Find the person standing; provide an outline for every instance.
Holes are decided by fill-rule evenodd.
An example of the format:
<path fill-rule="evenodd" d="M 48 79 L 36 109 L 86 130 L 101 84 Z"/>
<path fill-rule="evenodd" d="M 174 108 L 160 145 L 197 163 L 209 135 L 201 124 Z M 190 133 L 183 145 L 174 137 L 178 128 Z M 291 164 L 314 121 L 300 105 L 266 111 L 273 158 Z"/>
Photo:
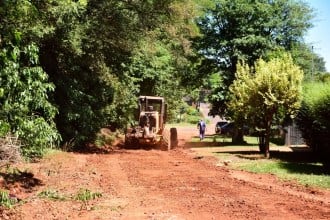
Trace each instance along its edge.
<path fill-rule="evenodd" d="M 198 122 L 197 129 L 199 129 L 199 134 L 200 140 L 203 140 L 205 136 L 206 126 L 206 124 L 202 119 Z"/>

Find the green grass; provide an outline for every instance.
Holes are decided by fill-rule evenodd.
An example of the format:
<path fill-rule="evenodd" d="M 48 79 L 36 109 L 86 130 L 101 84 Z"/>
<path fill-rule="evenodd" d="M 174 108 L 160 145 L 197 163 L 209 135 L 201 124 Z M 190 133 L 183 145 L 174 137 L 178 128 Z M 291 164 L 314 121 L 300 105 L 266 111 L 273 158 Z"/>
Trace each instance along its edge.
<path fill-rule="evenodd" d="M 265 159 L 263 155 L 258 153 L 258 141 L 257 137 L 244 136 L 244 140 L 248 143 L 245 145 L 231 145 L 231 137 L 227 137 L 218 135 L 207 137 L 202 141 L 204 142 L 203 148 L 214 148 L 215 145 L 212 142 L 216 141 L 216 146 L 221 147 L 219 151 L 213 154 L 221 161 L 230 161 L 229 166 L 235 169 L 239 169 L 257 173 L 268 173 L 273 174 L 284 180 L 294 180 L 303 185 L 307 186 L 324 188 L 325 189 L 330 189 L 330 175 L 326 174 L 324 168 L 321 163 L 316 163 L 308 152 L 307 153 L 295 152 L 271 152 L 271 159 Z M 200 142 L 198 138 L 193 138 L 191 142 Z M 273 143 L 270 143 L 271 146 L 279 146 Z M 205 143 L 210 143 L 210 146 L 206 146 Z M 220 152 L 222 148 L 223 152 Z"/>
<path fill-rule="evenodd" d="M 0 206 L 2 206 L 8 208 L 12 208 L 17 202 L 17 200 L 13 198 L 11 198 L 8 191 L 0 190 Z"/>
<path fill-rule="evenodd" d="M 225 146 L 230 145 L 235 146 L 231 144 L 232 140 L 232 138 L 228 136 L 220 135 L 213 135 L 211 136 L 205 136 L 203 142 L 216 142 L 220 144 L 227 145 Z M 256 137 L 248 136 L 244 136 L 244 141 L 246 141 L 246 145 L 241 145 L 239 146 L 247 146 L 247 145 L 252 146 L 258 146 L 258 138 Z M 198 132 L 196 129 L 196 137 L 191 138 L 191 142 L 199 142 Z M 271 145 L 274 145 L 272 142 Z"/>
<path fill-rule="evenodd" d="M 56 201 L 64 201 L 72 199 L 78 201 L 84 202 L 85 203 L 89 201 L 89 200 L 93 200 L 97 198 L 102 197 L 102 193 L 96 192 L 92 192 L 91 190 L 82 188 L 74 195 L 70 196 L 66 196 L 62 194 L 56 190 L 52 189 L 46 189 L 37 194 L 39 198 L 41 198 L 48 199 Z"/>
<path fill-rule="evenodd" d="M 260 161 L 256 160 L 252 161 L 248 161 L 244 160 L 236 162 L 232 164 L 233 167 L 257 173 L 269 173 L 274 174 L 280 178 L 286 180 L 295 180 L 299 183 L 303 185 L 310 186 L 319 187 L 327 189 L 330 189 L 330 176 L 323 173 L 323 168 L 321 164 L 315 163 L 286 162 L 270 159 L 268 160 L 262 160 Z"/>

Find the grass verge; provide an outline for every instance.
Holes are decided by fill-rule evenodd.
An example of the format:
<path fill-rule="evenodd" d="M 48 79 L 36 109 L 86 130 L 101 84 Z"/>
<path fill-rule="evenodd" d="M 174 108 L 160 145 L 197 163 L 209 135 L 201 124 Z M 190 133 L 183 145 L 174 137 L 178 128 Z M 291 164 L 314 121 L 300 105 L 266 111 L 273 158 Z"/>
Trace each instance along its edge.
<path fill-rule="evenodd" d="M 290 162 L 286 162 L 278 160 L 273 159 L 258 161 L 259 160 L 250 161 L 246 161 L 246 158 L 236 162 L 231 165 L 232 167 L 252 172 L 259 173 L 269 173 L 274 174 L 281 179 L 286 180 L 295 180 L 299 183 L 306 186 L 318 187 L 326 189 L 330 189 L 330 176 L 325 174 L 323 168 L 322 164 L 316 163 L 308 163 Z"/>
<path fill-rule="evenodd" d="M 229 137 L 213 136 L 212 137 L 208 137 L 203 141 L 205 145 L 201 148 L 196 148 L 196 150 L 199 154 L 203 154 L 206 152 L 211 153 L 218 158 L 220 163 L 225 161 L 231 168 L 244 170 L 256 173 L 268 173 L 273 174 L 284 180 L 296 180 L 298 183 L 306 186 L 317 187 L 330 190 L 330 175 L 326 173 L 326 171 L 321 163 L 316 163 L 310 152 L 282 152 L 281 150 L 277 150 L 270 153 L 271 157 L 270 159 L 265 159 L 264 156 L 258 153 L 257 137 L 244 137 L 247 145 L 231 145 Z M 277 149 L 281 149 L 281 146 L 272 143 L 269 145 L 277 147 Z M 193 138 L 191 142 L 199 142 L 198 138 Z M 217 145 L 211 144 L 213 142 L 215 138 Z M 206 146 L 208 142 L 211 146 Z"/>

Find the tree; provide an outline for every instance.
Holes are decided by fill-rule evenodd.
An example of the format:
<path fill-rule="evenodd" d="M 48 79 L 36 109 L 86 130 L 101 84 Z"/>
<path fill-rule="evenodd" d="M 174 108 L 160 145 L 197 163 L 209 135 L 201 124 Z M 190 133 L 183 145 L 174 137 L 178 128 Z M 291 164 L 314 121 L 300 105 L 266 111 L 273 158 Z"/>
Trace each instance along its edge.
<path fill-rule="evenodd" d="M 286 51 L 290 51 L 294 43 L 303 41 L 303 37 L 306 32 L 311 26 L 312 10 L 307 4 L 301 1 L 279 0 L 270 1 L 266 0 L 217 0 L 215 7 L 207 10 L 205 16 L 197 21 L 203 35 L 196 43 L 196 47 L 205 58 L 204 72 L 214 73 L 215 69 L 223 78 L 223 82 L 215 93 L 211 94 L 212 110 L 213 113 L 222 115 L 226 113 L 226 103 L 228 100 L 228 88 L 235 78 L 236 66 L 239 60 L 244 60 L 248 65 L 252 65 L 257 59 L 262 58 L 266 59 L 269 52 L 281 48 Z"/>
<path fill-rule="evenodd" d="M 324 59 L 317 54 L 313 51 L 313 46 L 310 46 L 303 43 L 297 43 L 292 46 L 291 52 L 292 56 L 292 57 L 295 63 L 300 66 L 303 71 L 304 71 L 305 79 L 312 79 L 317 77 L 326 72 L 325 63 Z"/>
<path fill-rule="evenodd" d="M 230 87 L 231 96 L 231 100 L 228 105 L 236 121 L 242 119 L 252 126 L 258 129 L 261 142 L 259 143 L 260 149 L 269 158 L 269 142 L 271 127 L 274 122 L 280 123 L 287 117 L 294 117 L 300 106 L 301 100 L 301 85 L 303 77 L 303 73 L 298 66 L 294 65 L 292 57 L 284 53 L 282 57 L 273 59 L 267 62 L 261 59 L 256 62 L 254 68 L 250 68 L 247 64 L 238 64 L 237 67 L 236 79 Z"/>

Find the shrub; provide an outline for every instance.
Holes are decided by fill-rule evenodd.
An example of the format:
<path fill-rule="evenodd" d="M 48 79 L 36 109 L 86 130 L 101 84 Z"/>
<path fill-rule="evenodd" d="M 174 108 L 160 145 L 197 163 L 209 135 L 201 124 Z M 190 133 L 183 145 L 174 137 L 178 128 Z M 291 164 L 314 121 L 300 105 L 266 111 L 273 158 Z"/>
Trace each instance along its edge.
<path fill-rule="evenodd" d="M 106 128 L 102 128 L 98 134 L 97 132 L 96 138 L 94 142 L 94 143 L 97 147 L 101 147 L 106 146 L 106 145 L 111 146 L 118 137 L 119 133 L 118 131 L 112 132 L 111 131 L 111 130 Z"/>
<path fill-rule="evenodd" d="M 316 152 L 320 159 L 326 167 L 330 167 L 330 145 L 329 147 L 330 139 L 330 82 L 320 83 L 313 82 L 305 85 L 304 97 L 302 105 L 297 117 L 297 123 L 308 146 L 312 148 L 314 152 Z"/>
<path fill-rule="evenodd" d="M 184 120 L 182 121 L 192 124 L 197 124 L 199 120 L 200 119 L 202 118 L 202 114 L 195 108 L 191 106 L 187 106 L 186 111 L 183 118 Z"/>
<path fill-rule="evenodd" d="M 60 139 L 54 121 L 56 115 L 58 111 L 56 107 L 50 101 L 50 97 L 54 89 L 54 85 L 48 81 L 48 76 L 40 66 L 38 58 L 39 51 L 37 45 L 31 44 L 23 47 L 19 45 L 16 46 L 12 45 L 0 50 L 0 128 L 0 136 L 3 137 L 10 133 L 18 137 L 22 144 L 21 150 L 23 155 L 29 158 L 42 156 L 45 148 L 56 145 Z"/>

